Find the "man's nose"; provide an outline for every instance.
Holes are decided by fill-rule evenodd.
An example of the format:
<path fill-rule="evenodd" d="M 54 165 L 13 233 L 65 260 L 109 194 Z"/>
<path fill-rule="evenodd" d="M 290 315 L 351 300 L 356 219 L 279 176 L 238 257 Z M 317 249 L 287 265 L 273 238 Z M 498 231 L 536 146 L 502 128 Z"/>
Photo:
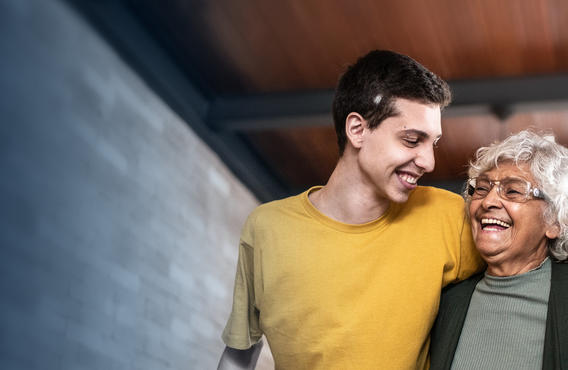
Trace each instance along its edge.
<path fill-rule="evenodd" d="M 420 151 L 417 156 L 415 160 L 415 164 L 419 167 L 423 169 L 426 173 L 434 171 L 435 166 L 434 147 L 427 147 Z"/>

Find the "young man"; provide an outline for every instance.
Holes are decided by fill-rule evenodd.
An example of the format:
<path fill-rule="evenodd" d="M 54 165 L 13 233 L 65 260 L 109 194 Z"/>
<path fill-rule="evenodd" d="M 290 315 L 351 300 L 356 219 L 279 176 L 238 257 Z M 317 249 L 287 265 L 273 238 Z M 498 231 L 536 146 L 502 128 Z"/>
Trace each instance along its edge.
<path fill-rule="evenodd" d="M 277 369 L 413 369 L 426 367 L 428 362 L 429 332 L 437 312 L 441 288 L 450 282 L 467 278 L 482 265 L 475 251 L 460 196 L 442 190 L 416 186 L 420 176 L 434 169 L 434 148 L 441 135 L 441 110 L 450 102 L 450 91 L 445 82 L 409 57 L 388 51 L 372 51 L 350 67 L 340 79 L 333 104 L 333 113 L 339 146 L 340 158 L 327 184 L 322 187 L 314 187 L 299 195 L 259 206 L 248 218 L 241 237 L 232 313 L 223 334 L 223 338 L 228 347 L 221 358 L 220 367 L 253 368 L 260 338 L 264 334 L 269 342 Z"/>

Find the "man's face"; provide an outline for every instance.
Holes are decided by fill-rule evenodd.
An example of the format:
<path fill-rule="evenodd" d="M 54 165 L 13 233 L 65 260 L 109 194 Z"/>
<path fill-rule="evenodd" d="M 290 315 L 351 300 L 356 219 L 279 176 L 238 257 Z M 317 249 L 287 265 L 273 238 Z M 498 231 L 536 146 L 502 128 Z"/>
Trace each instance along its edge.
<path fill-rule="evenodd" d="M 399 203 L 407 201 L 409 194 L 417 185 L 417 181 L 424 173 L 433 171 L 435 162 L 434 157 L 434 147 L 441 136 L 441 115 L 439 106 L 425 104 L 405 99 L 396 99 L 395 107 L 399 114 L 384 120 L 373 130 L 368 129 L 366 122 L 358 158 L 359 166 L 363 175 L 363 182 L 373 186 L 379 198 Z"/>

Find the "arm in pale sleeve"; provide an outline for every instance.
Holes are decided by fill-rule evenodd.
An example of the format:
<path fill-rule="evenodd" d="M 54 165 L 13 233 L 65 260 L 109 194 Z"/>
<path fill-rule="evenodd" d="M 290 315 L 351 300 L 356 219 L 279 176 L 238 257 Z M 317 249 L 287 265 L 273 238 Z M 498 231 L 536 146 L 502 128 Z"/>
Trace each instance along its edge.
<path fill-rule="evenodd" d="M 241 239 L 239 246 L 239 252 L 235 282 L 232 311 L 222 335 L 222 339 L 227 346 L 235 349 L 242 350 L 248 349 L 255 344 L 261 339 L 262 335 L 259 324 L 259 312 L 255 304 L 254 279 L 254 249 L 248 244 Z"/>
<path fill-rule="evenodd" d="M 458 280 L 464 280 L 468 278 L 472 275 L 480 271 L 485 267 L 485 263 L 481 258 L 475 246 L 471 230 L 471 226 L 468 217 L 464 214 L 460 238 L 460 254 L 458 276 L 457 275 Z"/>

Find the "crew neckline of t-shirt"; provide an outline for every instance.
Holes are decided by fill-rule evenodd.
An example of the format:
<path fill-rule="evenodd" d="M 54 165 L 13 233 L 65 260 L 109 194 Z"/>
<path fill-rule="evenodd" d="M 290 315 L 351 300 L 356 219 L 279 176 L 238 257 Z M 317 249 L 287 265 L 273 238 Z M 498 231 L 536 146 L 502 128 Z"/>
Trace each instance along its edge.
<path fill-rule="evenodd" d="M 340 231 L 350 233 L 362 233 L 370 231 L 386 225 L 387 219 L 391 213 L 392 205 L 388 207 L 388 208 L 384 214 L 375 220 L 361 224 L 349 224 L 330 218 L 321 212 L 313 205 L 309 199 L 309 194 L 322 188 L 322 185 L 312 187 L 303 193 L 301 195 L 301 200 L 305 209 L 308 214 L 321 223 L 327 226 Z"/>

